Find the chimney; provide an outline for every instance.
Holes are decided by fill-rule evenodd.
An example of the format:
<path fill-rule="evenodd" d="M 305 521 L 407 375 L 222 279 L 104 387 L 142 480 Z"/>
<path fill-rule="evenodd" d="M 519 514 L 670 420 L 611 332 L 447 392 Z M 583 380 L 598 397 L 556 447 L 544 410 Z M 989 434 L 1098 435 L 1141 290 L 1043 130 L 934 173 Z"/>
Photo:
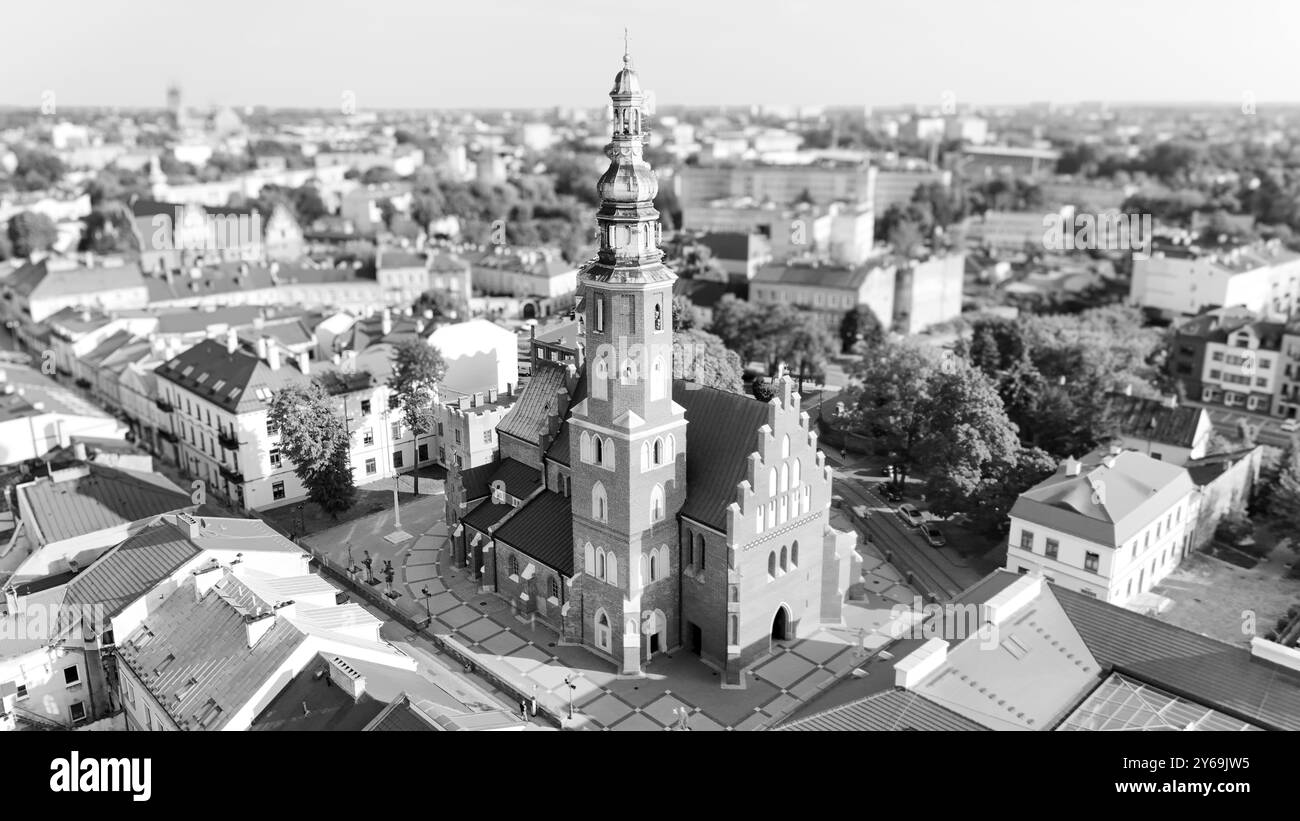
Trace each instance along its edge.
<path fill-rule="evenodd" d="M 938 638 L 930 638 L 922 646 L 900 660 L 895 666 L 895 686 L 905 688 L 915 687 L 925 678 L 945 663 L 948 646 L 945 640 Z"/>
<path fill-rule="evenodd" d="M 226 347 L 227 353 L 232 355 L 238 350 L 239 342 L 237 333 L 235 329 L 232 327 L 227 330 L 226 339 Z"/>
<path fill-rule="evenodd" d="M 75 459 L 80 462 L 84 462 L 88 460 L 88 455 L 86 446 L 84 443 L 78 442 L 73 446 L 74 456 Z"/>
<path fill-rule="evenodd" d="M 268 340 L 267 349 L 267 356 L 266 361 L 268 366 L 273 370 L 278 370 L 281 365 L 280 357 L 281 353 L 279 347 L 272 341 Z"/>
<path fill-rule="evenodd" d="M 1082 465 L 1080 461 L 1070 457 L 1063 462 L 1064 473 L 1068 476 L 1080 476 Z"/>
<path fill-rule="evenodd" d="M 208 565 L 194 570 L 192 574 L 195 580 L 195 597 L 197 602 L 223 578 L 224 572 L 220 566 L 214 561 Z"/>
<path fill-rule="evenodd" d="M 303 375 L 309 375 L 310 371 L 310 360 L 308 352 L 304 351 L 298 354 L 297 359 L 298 368 Z"/>
<path fill-rule="evenodd" d="M 276 618 L 274 612 L 268 612 L 255 615 L 249 615 L 244 618 L 247 636 L 248 648 L 254 648 L 258 642 L 276 624 Z"/>
<path fill-rule="evenodd" d="M 178 513 L 176 519 L 176 526 L 180 528 L 186 535 L 189 539 L 193 540 L 198 538 L 201 532 L 202 526 L 199 520 L 191 514 L 185 513 Z"/>
<path fill-rule="evenodd" d="M 1178 398 L 1176 394 L 1171 394 L 1165 397 L 1165 402 L 1168 408 L 1177 410 L 1179 406 Z"/>
<path fill-rule="evenodd" d="M 330 659 L 328 674 L 331 681 L 351 696 L 354 700 L 359 700 L 365 691 L 365 678 L 357 671 L 336 655 Z"/>
<path fill-rule="evenodd" d="M 259 359 L 266 360 L 268 357 L 268 337 L 263 335 L 258 337 L 256 345 L 256 351 Z"/>
<path fill-rule="evenodd" d="M 274 607 L 275 614 L 287 618 L 293 618 L 296 614 L 296 605 L 293 599 L 281 602 L 277 602 Z"/>
<path fill-rule="evenodd" d="M 1039 575 L 1022 575 L 1001 591 L 986 601 L 983 608 L 984 614 L 984 622 L 999 627 L 1042 593 L 1044 580 Z"/>
<path fill-rule="evenodd" d="M 381 329 L 382 335 L 387 336 L 392 332 L 392 322 L 391 311 L 386 306 L 383 310 L 381 318 Z"/>
<path fill-rule="evenodd" d="M 487 399 L 488 403 L 496 403 L 498 399 L 498 390 L 495 388 L 490 388 L 487 393 Z"/>

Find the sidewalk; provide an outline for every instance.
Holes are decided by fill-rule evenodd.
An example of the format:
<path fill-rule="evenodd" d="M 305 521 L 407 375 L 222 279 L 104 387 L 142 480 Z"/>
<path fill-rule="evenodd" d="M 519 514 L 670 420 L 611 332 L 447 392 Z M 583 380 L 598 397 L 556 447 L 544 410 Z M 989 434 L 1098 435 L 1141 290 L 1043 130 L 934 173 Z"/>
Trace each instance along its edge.
<path fill-rule="evenodd" d="M 745 689 L 721 689 L 718 673 L 683 648 L 654 656 L 642 677 L 621 677 L 610 663 L 580 647 L 563 645 L 553 629 L 515 616 L 508 603 L 493 593 L 480 593 L 477 581 L 451 563 L 440 498 L 418 505 L 422 530 L 414 530 L 415 517 L 403 510 L 403 527 L 421 535 L 394 544 L 385 539 L 387 522 L 362 520 L 303 539 L 345 565 L 349 542 L 356 561 L 369 549 L 376 577 L 386 560 L 394 563 L 394 606 L 414 619 L 432 618 L 427 630 L 447 654 L 465 659 L 495 687 L 513 692 L 516 698 L 538 698 L 539 706 L 567 729 L 665 730 L 674 727 L 684 710 L 691 730 L 751 730 L 773 726 L 806 701 L 866 661 L 889 640 L 874 632 L 889 619 L 891 607 L 911 603 L 913 594 L 876 553 L 865 551 L 870 569 L 859 600 L 845 604 L 845 625 L 823 627 L 807 638 L 780 643 L 773 654 L 750 669 Z M 570 695 L 574 706 L 573 719 L 568 718 Z"/>

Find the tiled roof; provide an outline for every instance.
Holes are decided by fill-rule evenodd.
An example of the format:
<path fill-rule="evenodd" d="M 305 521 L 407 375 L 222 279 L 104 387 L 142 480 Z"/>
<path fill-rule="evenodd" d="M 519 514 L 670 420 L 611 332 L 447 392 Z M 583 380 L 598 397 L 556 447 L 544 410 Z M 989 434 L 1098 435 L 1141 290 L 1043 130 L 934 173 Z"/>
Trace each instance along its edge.
<path fill-rule="evenodd" d="M 1220 711 L 1272 729 L 1300 730 L 1300 673 L 1257 659 L 1248 651 L 1061 587 L 1051 586 L 1051 590 L 1095 658 L 1106 669 L 1149 683 L 1176 695 L 1187 697 Z"/>
<path fill-rule="evenodd" d="M 539 362 L 524 393 L 498 424 L 498 433 L 512 436 L 531 444 L 539 444 L 544 424 L 551 415 L 566 412 L 568 407 L 557 407 L 557 392 L 564 388 L 566 381 L 566 368 L 550 362 Z"/>
<path fill-rule="evenodd" d="M 173 275 L 170 280 L 156 276 L 145 278 L 141 283 L 147 288 L 149 303 L 162 302 L 243 291 L 268 289 L 278 285 L 301 284 L 353 283 L 360 285 L 373 285 L 374 281 L 359 278 L 351 268 L 317 268 L 290 266 L 280 266 L 273 280 L 269 267 L 257 264 L 247 264 L 247 270 L 240 269 L 244 263 L 230 262 L 203 267 L 198 278 L 186 272 Z"/>
<path fill-rule="evenodd" d="M 379 269 L 412 268 L 426 268 L 426 258 L 421 254 L 401 250 L 387 249 L 380 249 L 376 256 L 376 264 Z"/>
<path fill-rule="evenodd" d="M 29 263 L 16 271 L 4 282 L 21 296 L 44 298 L 79 295 L 137 287 L 143 287 L 147 284 L 137 264 L 129 264 L 113 267 L 77 268 L 62 270 L 50 270 L 44 260 L 36 263 Z"/>
<path fill-rule="evenodd" d="M 278 615 L 262 616 L 275 621 L 250 649 L 246 619 L 256 617 L 257 600 L 237 578 L 227 575 L 196 601 L 193 576 L 177 589 L 119 647 L 119 659 L 130 668 L 168 712 L 185 729 L 219 730 L 264 686 L 278 675 L 293 651 L 305 641 L 307 636 Z"/>
<path fill-rule="evenodd" d="M 473 509 L 461 519 L 464 524 L 482 532 L 486 532 L 499 523 L 508 515 L 516 509 L 511 504 L 500 504 L 486 501 Z"/>
<path fill-rule="evenodd" d="M 745 395 L 732 393 L 675 379 L 672 398 L 686 409 L 687 429 L 686 463 L 687 497 L 681 509 L 681 515 L 720 530 L 726 531 L 726 507 L 736 500 L 737 486 L 746 476 L 747 458 L 756 448 L 758 428 L 767 423 L 768 405 Z"/>
<path fill-rule="evenodd" d="M 409 697 L 404 695 L 385 708 L 364 730 L 369 731 L 435 731 L 431 718 L 411 704 Z"/>
<path fill-rule="evenodd" d="M 784 731 L 884 731 L 907 730 L 932 731 L 971 731 L 986 730 L 983 726 L 918 694 L 900 689 L 895 689 L 875 694 L 854 702 L 803 718 L 777 728 Z"/>
<path fill-rule="evenodd" d="M 131 522 L 192 505 L 190 497 L 159 475 L 121 469 L 88 462 L 83 475 L 59 481 L 41 479 L 17 489 L 17 493 L 24 498 L 31 512 L 31 524 L 39 532 L 42 543 L 57 542 Z"/>
<path fill-rule="evenodd" d="M 157 331 L 161 334 L 173 334 L 200 333 L 216 325 L 238 326 L 251 324 L 263 310 L 262 306 L 252 305 L 238 305 L 219 308 L 211 312 L 197 309 L 183 309 L 159 314 Z"/>
<path fill-rule="evenodd" d="M 96 367 L 102 364 L 104 360 L 130 342 L 135 336 L 127 330 L 121 330 L 109 336 L 95 348 L 80 357 L 82 362 L 92 367 Z"/>
<path fill-rule="evenodd" d="M 712 232 L 701 236 L 697 241 L 711 250 L 713 257 L 719 259 L 748 261 L 752 239 L 750 234 L 742 232 Z"/>
<path fill-rule="evenodd" d="M 285 363 L 279 369 L 273 370 L 250 351 L 242 347 L 231 353 L 222 341 L 208 339 L 198 343 L 157 368 L 155 372 L 163 379 L 180 386 L 230 412 L 243 413 L 269 406 L 270 394 L 283 387 L 307 379 L 290 364 Z M 263 399 L 257 395 L 260 388 L 266 388 Z"/>
<path fill-rule="evenodd" d="M 1251 457 L 1255 453 L 1256 448 L 1249 448 L 1226 453 L 1215 454 L 1186 462 L 1184 466 L 1195 484 L 1199 487 L 1204 487 L 1232 468 L 1241 460 Z"/>
<path fill-rule="evenodd" d="M 464 490 L 464 501 L 471 501 L 490 496 L 490 480 L 497 467 L 497 463 L 493 462 L 475 467 L 460 469 L 461 484 Z"/>
<path fill-rule="evenodd" d="M 6 363 L 0 366 L 0 384 L 14 386 L 14 394 L 0 394 L 0 419 L 35 415 L 34 404 L 38 402 L 43 403 L 46 413 L 57 413 L 108 420 L 109 415 L 77 394 L 30 367 Z"/>
<path fill-rule="evenodd" d="M 500 481 L 504 483 L 507 494 L 521 500 L 529 498 L 542 484 L 541 472 L 537 469 L 511 458 L 507 458 L 501 461 L 490 479 L 490 483 Z"/>
<path fill-rule="evenodd" d="M 728 293 L 732 293 L 743 299 L 748 297 L 748 285 L 707 280 L 689 279 L 679 279 L 674 284 L 673 290 L 674 296 L 685 296 L 693 305 L 710 309 L 714 306 Z"/>
<path fill-rule="evenodd" d="M 552 491 L 545 491 L 525 505 L 494 533 L 494 537 L 566 576 L 572 576 L 574 571 L 572 506 L 569 498 Z"/>
<path fill-rule="evenodd" d="M 68 587 L 65 604 L 72 605 L 102 604 L 108 616 L 112 616 L 150 590 L 161 580 L 198 555 L 201 551 L 181 531 L 171 524 L 160 522 L 132 536 L 110 549 L 80 574 Z"/>
<path fill-rule="evenodd" d="M 1184 468 L 1130 450 L 1112 456 L 1095 454 L 1085 457 L 1079 475 L 1070 476 L 1062 465 L 1056 473 L 1020 495 L 1010 512 L 1013 517 L 1056 529 L 1095 543 L 1116 546 L 1121 545 L 1195 488 Z"/>
<path fill-rule="evenodd" d="M 1164 402 L 1156 399 L 1112 393 L 1109 399 L 1109 411 L 1125 435 L 1186 448 L 1194 447 L 1196 433 L 1201 417 L 1205 413 L 1204 409 L 1188 406 L 1170 407 Z"/>
<path fill-rule="evenodd" d="M 830 289 L 846 289 L 855 291 L 862 286 L 871 272 L 876 270 L 876 266 L 866 265 L 849 268 L 831 265 L 796 265 L 774 264 L 761 267 L 754 276 L 753 284 L 779 284 L 820 287 Z"/>

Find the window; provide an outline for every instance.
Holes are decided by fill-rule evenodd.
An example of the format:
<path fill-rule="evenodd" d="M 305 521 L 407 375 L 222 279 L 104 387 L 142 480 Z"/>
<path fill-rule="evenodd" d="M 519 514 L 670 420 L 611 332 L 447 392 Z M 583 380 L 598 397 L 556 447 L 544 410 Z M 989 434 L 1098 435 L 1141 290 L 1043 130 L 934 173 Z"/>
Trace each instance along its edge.
<path fill-rule="evenodd" d="M 371 412 L 371 400 L 365 399 L 360 401 L 360 409 L 362 415 L 369 415 Z"/>
<path fill-rule="evenodd" d="M 1099 565 L 1099 554 L 1092 552 L 1087 552 L 1085 555 L 1084 569 L 1093 572 L 1097 572 Z"/>
<path fill-rule="evenodd" d="M 420 444 L 418 451 L 418 459 L 420 462 L 427 461 L 429 457 L 428 444 Z"/>
<path fill-rule="evenodd" d="M 801 480 L 801 463 L 799 459 L 795 459 L 792 464 L 791 479 L 791 483 L 792 487 L 798 487 Z"/>
<path fill-rule="evenodd" d="M 655 551 L 651 551 L 647 558 L 647 563 L 648 571 L 646 575 L 648 580 L 652 582 L 658 580 L 660 568 L 657 555 Z"/>
<path fill-rule="evenodd" d="M 558 601 L 560 590 L 558 578 L 554 576 L 549 578 L 548 587 L 548 593 L 550 598 Z"/>
<path fill-rule="evenodd" d="M 279 430 L 277 425 L 270 419 L 268 419 L 267 424 L 267 432 L 268 436 L 274 436 L 278 434 Z"/>
<path fill-rule="evenodd" d="M 363 444 L 366 446 L 372 446 L 374 443 L 374 436 L 372 428 L 367 428 L 362 431 Z"/>
<path fill-rule="evenodd" d="M 706 565 L 706 558 L 705 541 L 702 534 L 697 534 L 696 538 L 697 544 L 697 549 L 696 564 L 700 570 L 704 570 Z"/>
<path fill-rule="evenodd" d="M 780 569 L 784 574 L 788 569 L 788 553 L 787 549 L 784 545 L 781 549 L 779 563 Z"/>
<path fill-rule="evenodd" d="M 78 722 L 83 721 L 86 717 L 86 711 L 84 702 L 75 702 L 70 705 L 70 716 L 74 722 Z"/>
<path fill-rule="evenodd" d="M 514 577 L 518 576 L 519 572 L 518 559 L 516 555 L 510 555 L 508 562 L 508 572 L 510 576 Z"/>
<path fill-rule="evenodd" d="M 653 444 L 653 465 L 659 465 L 663 464 L 663 441 L 657 437 Z"/>
<path fill-rule="evenodd" d="M 1058 540 L 1052 539 L 1047 539 L 1046 544 L 1045 553 L 1048 558 L 1056 558 L 1058 554 L 1059 544 Z"/>
<path fill-rule="evenodd" d="M 654 305 L 654 331 L 663 331 L 663 312 L 662 297 L 660 297 L 660 301 Z"/>
<path fill-rule="evenodd" d="M 492 436 L 494 431 L 490 428 L 483 431 L 482 439 L 484 444 L 491 444 L 493 440 Z"/>
<path fill-rule="evenodd" d="M 65 686 L 72 687 L 80 684 L 80 677 L 79 668 L 75 665 L 63 669 Z"/>
<path fill-rule="evenodd" d="M 16 692 L 16 699 L 20 701 L 28 699 L 28 690 L 26 684 L 18 684 Z"/>
<path fill-rule="evenodd" d="M 278 469 L 282 467 L 282 455 L 278 448 L 272 448 L 269 453 L 270 464 L 273 469 Z"/>
<path fill-rule="evenodd" d="M 774 551 L 769 553 L 768 564 L 768 574 L 770 580 L 776 577 L 776 554 Z"/>
<path fill-rule="evenodd" d="M 650 385 L 650 398 L 653 400 L 662 399 L 665 394 L 665 389 L 666 383 L 664 363 L 662 357 L 655 357 L 651 366 Z"/>
<path fill-rule="evenodd" d="M 455 444 L 459 445 L 463 443 L 462 442 L 461 430 L 459 428 L 454 431 L 454 438 Z"/>
<path fill-rule="evenodd" d="M 399 450 L 393 451 L 392 458 L 394 469 L 403 467 L 404 456 L 402 451 Z"/>
<path fill-rule="evenodd" d="M 598 436 L 594 437 L 593 448 L 593 461 L 597 464 L 603 464 L 604 458 L 604 441 Z"/>
<path fill-rule="evenodd" d="M 593 300 L 593 323 L 594 329 L 598 332 L 604 332 L 605 312 L 605 305 L 603 295 L 596 295 Z"/>
<path fill-rule="evenodd" d="M 1028 552 L 1033 552 L 1033 535 L 1031 531 L 1021 530 L 1020 548 Z"/>
<path fill-rule="evenodd" d="M 791 544 L 790 563 L 792 567 L 797 567 L 799 559 L 798 552 L 799 554 L 799 547 L 797 541 L 796 541 Z"/>
<path fill-rule="evenodd" d="M 598 648 L 607 652 L 610 652 L 610 623 L 606 613 L 602 610 L 597 612 L 595 623 L 595 642 Z"/>
<path fill-rule="evenodd" d="M 396 421 L 391 424 L 391 434 L 393 439 L 397 440 L 401 438 L 401 421 Z"/>
<path fill-rule="evenodd" d="M 605 489 L 601 483 L 597 482 L 593 487 L 592 492 L 592 518 L 600 522 L 607 522 L 607 498 Z"/>
<path fill-rule="evenodd" d="M 273 483 L 272 488 L 273 500 L 281 500 L 285 498 L 285 485 L 283 481 L 280 481 Z"/>
<path fill-rule="evenodd" d="M 595 367 L 595 376 L 592 387 L 594 397 L 602 400 L 607 399 L 608 395 L 609 367 L 606 358 L 602 357 L 597 359 Z"/>
<path fill-rule="evenodd" d="M 651 492 L 650 506 L 651 508 L 651 521 L 656 523 L 664 519 L 664 491 L 662 485 L 656 485 Z"/>
<path fill-rule="evenodd" d="M 786 435 L 782 439 L 781 454 L 782 459 L 788 458 L 790 454 L 790 437 Z"/>
<path fill-rule="evenodd" d="M 400 403 L 399 398 L 396 394 L 389 396 L 388 401 L 388 408 L 391 410 L 397 409 Z"/>
<path fill-rule="evenodd" d="M 377 470 L 376 459 L 374 458 L 368 458 L 365 462 L 365 469 L 366 475 L 371 475 L 375 474 Z"/>

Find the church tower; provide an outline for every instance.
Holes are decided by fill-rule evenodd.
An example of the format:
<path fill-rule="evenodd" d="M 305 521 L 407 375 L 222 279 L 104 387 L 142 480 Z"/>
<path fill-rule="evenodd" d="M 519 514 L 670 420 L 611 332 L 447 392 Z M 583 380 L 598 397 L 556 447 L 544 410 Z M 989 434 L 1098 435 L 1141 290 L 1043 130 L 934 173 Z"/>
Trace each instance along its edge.
<path fill-rule="evenodd" d="M 579 272 L 587 384 L 586 397 L 572 408 L 570 427 L 575 574 L 565 616 L 565 639 L 611 656 L 624 674 L 636 674 L 654 653 L 667 650 L 679 642 L 678 513 L 685 498 L 686 411 L 672 399 L 672 287 L 676 277 L 662 262 L 662 231 L 653 202 L 658 190 L 657 177 L 643 157 L 644 94 L 625 48 L 624 67 L 615 77 L 612 92 L 612 140 L 605 150 L 611 164 L 597 183 L 601 201 L 598 213 L 599 253 Z"/>

